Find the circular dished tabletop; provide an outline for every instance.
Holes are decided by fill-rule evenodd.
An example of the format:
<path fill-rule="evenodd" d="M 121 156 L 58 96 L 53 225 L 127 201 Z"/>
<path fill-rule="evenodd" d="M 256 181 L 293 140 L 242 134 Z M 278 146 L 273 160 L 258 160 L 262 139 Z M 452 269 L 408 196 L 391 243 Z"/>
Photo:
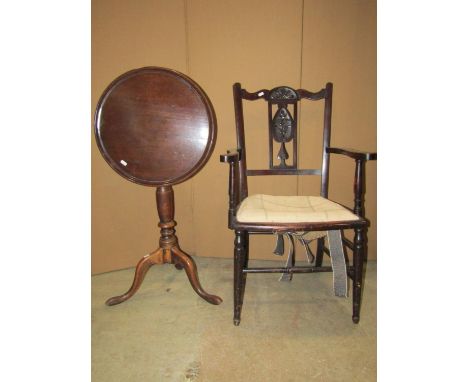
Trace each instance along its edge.
<path fill-rule="evenodd" d="M 115 171 L 125 178 L 139 184 L 150 186 L 170 185 L 180 183 L 192 177 L 205 165 L 213 150 L 216 139 L 216 118 L 211 102 L 199 85 L 185 75 L 170 69 L 155 67 L 146 67 L 127 72 L 115 79 L 105 90 L 98 103 L 94 123 L 97 144 L 104 158 Z"/>

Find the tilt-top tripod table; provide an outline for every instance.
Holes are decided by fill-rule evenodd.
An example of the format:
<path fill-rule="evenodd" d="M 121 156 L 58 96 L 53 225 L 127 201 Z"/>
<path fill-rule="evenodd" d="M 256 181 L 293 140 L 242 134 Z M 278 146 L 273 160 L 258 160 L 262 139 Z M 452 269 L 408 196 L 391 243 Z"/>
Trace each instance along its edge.
<path fill-rule="evenodd" d="M 134 295 L 140 287 L 149 268 L 155 264 L 172 263 L 179 270 L 184 269 L 193 288 L 197 294 L 211 304 L 220 304 L 222 299 L 203 290 L 199 282 L 196 264 L 191 257 L 180 248 L 175 233 L 173 185 L 186 181 L 200 171 L 209 159 L 216 141 L 216 118 L 211 102 L 200 86 L 187 76 L 170 69 L 155 67 L 146 67 L 127 72 L 115 79 L 105 90 L 98 103 L 94 121 L 96 140 L 101 153 L 107 162 L 115 171 L 126 179 L 141 185 L 156 187 L 156 201 L 161 232 L 158 249 L 142 258 L 136 266 L 133 284 L 125 294 L 111 298 L 106 301 L 106 305 L 115 305 L 125 301 Z"/>

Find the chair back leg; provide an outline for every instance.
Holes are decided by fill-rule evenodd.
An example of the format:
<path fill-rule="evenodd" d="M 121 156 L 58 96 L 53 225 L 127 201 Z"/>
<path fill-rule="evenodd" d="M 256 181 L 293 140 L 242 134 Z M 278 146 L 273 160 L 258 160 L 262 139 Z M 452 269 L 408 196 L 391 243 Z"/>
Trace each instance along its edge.
<path fill-rule="evenodd" d="M 317 246 L 315 262 L 315 266 L 320 267 L 322 266 L 323 258 L 324 249 L 323 251 L 324 243 L 324 238 L 320 238 L 318 239 L 317 240 Z"/>

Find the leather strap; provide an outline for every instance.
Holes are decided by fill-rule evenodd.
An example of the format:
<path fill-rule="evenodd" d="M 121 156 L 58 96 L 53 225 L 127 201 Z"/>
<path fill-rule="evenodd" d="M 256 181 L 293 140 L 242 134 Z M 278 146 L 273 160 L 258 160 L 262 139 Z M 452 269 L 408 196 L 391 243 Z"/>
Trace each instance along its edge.
<path fill-rule="evenodd" d="M 330 254 L 331 261 L 333 273 L 333 285 L 335 296 L 343 297 L 347 297 L 348 286 L 347 283 L 348 279 L 347 275 L 346 264 L 343 247 L 342 237 L 341 230 L 335 230 L 327 232 Z"/>

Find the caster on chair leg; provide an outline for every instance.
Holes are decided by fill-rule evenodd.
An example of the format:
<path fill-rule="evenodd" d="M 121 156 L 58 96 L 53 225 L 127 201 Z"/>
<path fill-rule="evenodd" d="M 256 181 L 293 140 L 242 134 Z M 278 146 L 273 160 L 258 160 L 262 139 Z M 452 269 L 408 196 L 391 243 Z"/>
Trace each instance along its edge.
<path fill-rule="evenodd" d="M 235 318 L 234 317 L 233 322 L 235 326 L 239 326 L 240 322 L 240 318 Z"/>
<path fill-rule="evenodd" d="M 360 320 L 360 317 L 358 316 L 353 316 L 352 319 L 355 324 L 358 324 Z"/>

